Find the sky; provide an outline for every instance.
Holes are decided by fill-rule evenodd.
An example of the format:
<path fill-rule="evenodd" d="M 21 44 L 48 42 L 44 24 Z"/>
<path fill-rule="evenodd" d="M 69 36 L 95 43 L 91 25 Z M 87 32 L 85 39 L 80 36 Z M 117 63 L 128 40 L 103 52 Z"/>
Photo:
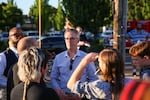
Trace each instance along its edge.
<path fill-rule="evenodd" d="M 15 1 L 19 9 L 20 8 L 22 11 L 23 9 L 23 14 L 28 15 L 30 7 L 34 4 L 35 0 L 14 0 L 14 3 Z M 52 5 L 52 6 L 57 8 L 58 4 L 58 0 L 49 0 L 49 4 Z M 7 3 L 7 0 L 0 0 L 0 3 L 3 2 Z"/>

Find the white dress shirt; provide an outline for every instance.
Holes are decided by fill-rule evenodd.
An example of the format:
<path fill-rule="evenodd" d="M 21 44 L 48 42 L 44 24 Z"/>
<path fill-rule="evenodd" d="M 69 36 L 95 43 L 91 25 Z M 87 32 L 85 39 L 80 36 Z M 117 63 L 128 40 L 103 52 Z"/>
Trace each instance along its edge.
<path fill-rule="evenodd" d="M 6 67 L 6 57 L 3 51 L 2 53 L 1 51 L 0 56 L 0 87 L 5 88 L 7 84 L 7 79 L 3 74 Z M 10 47 L 10 49 L 14 52 L 17 57 L 18 57 L 17 54 L 17 49 L 14 47 Z"/>

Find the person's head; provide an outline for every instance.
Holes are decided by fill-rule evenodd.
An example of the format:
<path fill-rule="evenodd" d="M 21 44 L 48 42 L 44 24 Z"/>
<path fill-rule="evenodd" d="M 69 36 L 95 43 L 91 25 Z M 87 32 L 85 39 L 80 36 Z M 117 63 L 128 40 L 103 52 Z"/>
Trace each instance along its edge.
<path fill-rule="evenodd" d="M 78 31 L 79 35 L 81 35 L 83 30 L 82 29 L 80 26 L 77 26 L 76 29 Z"/>
<path fill-rule="evenodd" d="M 142 23 L 141 22 L 137 22 L 136 25 L 137 30 L 141 30 L 142 28 Z"/>
<path fill-rule="evenodd" d="M 99 74 L 103 76 L 101 77 L 105 80 L 104 81 L 110 82 L 112 85 L 112 93 L 119 94 L 123 87 L 124 71 L 124 63 L 123 58 L 119 52 L 115 49 L 111 48 L 105 48 L 107 49 L 103 49 L 99 54 L 98 59 L 99 65 L 99 69 L 101 70 Z"/>
<path fill-rule="evenodd" d="M 66 29 L 65 32 L 64 36 L 67 49 L 70 50 L 77 50 L 77 45 L 79 41 L 80 37 L 77 31 L 78 30 L 72 29 Z"/>
<path fill-rule="evenodd" d="M 36 39 L 32 37 L 27 37 L 29 36 L 25 37 L 24 37 L 21 39 L 20 40 L 17 45 L 17 50 L 19 55 L 20 55 L 22 51 L 33 46 L 36 47 L 38 47 L 38 43 Z"/>
<path fill-rule="evenodd" d="M 101 72 L 104 76 L 104 79 L 109 82 L 114 81 L 114 79 L 115 79 L 119 76 L 117 75 L 121 76 L 118 78 L 124 78 L 124 62 L 122 57 L 119 52 L 115 49 L 111 48 L 105 48 L 107 49 L 103 49 L 99 54 L 98 61 L 99 61 L 99 65 Z"/>
<path fill-rule="evenodd" d="M 137 67 L 143 67 L 149 65 L 150 65 L 150 43 L 148 42 L 139 42 L 134 45 L 129 49 L 129 53 L 132 57 L 133 65 L 135 65 Z"/>
<path fill-rule="evenodd" d="M 9 34 L 9 38 L 8 36 L 9 40 L 9 46 L 15 46 L 16 47 L 19 40 L 23 37 L 23 33 L 21 29 L 21 28 L 14 27 L 10 29 Z"/>
<path fill-rule="evenodd" d="M 34 47 L 30 47 L 32 48 L 29 48 L 25 50 L 20 54 L 17 65 L 18 65 L 18 74 L 19 78 L 21 81 L 27 83 L 25 84 L 29 84 L 31 82 L 37 82 L 39 83 L 42 77 L 45 73 L 43 72 L 46 72 L 48 65 L 47 66 L 48 58 L 48 57 L 42 49 Z"/>
<path fill-rule="evenodd" d="M 132 81 L 125 86 L 120 96 L 120 99 L 118 100 L 149 100 L 150 98 L 149 94 L 150 96 L 150 82 L 146 81 L 142 81 L 134 80 Z"/>
<path fill-rule="evenodd" d="M 18 65 L 18 76 L 21 81 L 25 83 L 24 86 L 23 96 L 23 100 L 25 100 L 26 96 L 27 86 L 30 82 L 35 82 L 40 83 L 40 82 L 44 75 L 46 71 L 48 66 L 47 64 L 48 60 L 48 56 L 43 52 L 45 51 L 42 51 L 42 49 L 34 47 L 30 47 L 32 48 L 29 48 L 25 50 L 20 54 L 17 65 Z"/>

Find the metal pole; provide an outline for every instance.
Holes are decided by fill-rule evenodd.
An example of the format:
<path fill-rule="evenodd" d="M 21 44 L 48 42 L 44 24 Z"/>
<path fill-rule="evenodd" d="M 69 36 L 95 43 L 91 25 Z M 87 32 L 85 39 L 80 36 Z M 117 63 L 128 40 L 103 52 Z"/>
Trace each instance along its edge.
<path fill-rule="evenodd" d="M 41 49 L 41 0 L 38 0 L 38 4 L 39 12 L 39 46 Z"/>
<path fill-rule="evenodd" d="M 119 50 L 119 51 L 122 55 L 124 58 L 125 60 L 125 38 L 127 22 L 127 1 L 129 0 L 114 0 L 114 36 L 113 34 L 114 38 L 114 43 L 113 47 Z"/>
<path fill-rule="evenodd" d="M 122 0 L 122 22 L 121 22 L 121 40 L 120 41 L 121 41 L 121 45 L 120 45 L 121 48 L 120 48 L 121 49 L 120 52 L 122 52 L 122 55 L 123 55 L 124 59 L 125 60 L 126 57 L 125 57 L 126 56 L 126 39 L 125 39 L 125 35 L 127 33 L 127 12 L 128 12 L 128 0 Z M 122 47 L 121 46 L 122 46 Z"/>

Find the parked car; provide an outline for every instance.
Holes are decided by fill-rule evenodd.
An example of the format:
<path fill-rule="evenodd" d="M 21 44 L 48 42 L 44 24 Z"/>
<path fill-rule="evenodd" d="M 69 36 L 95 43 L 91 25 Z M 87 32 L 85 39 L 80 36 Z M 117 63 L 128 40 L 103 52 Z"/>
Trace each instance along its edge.
<path fill-rule="evenodd" d="M 1 36 L 0 40 L 5 42 L 9 41 L 8 40 L 9 33 L 7 32 L 1 32 Z"/>
<path fill-rule="evenodd" d="M 38 31 L 34 30 L 36 31 L 32 30 L 30 31 L 24 31 L 25 36 L 30 36 L 37 39 L 39 38 L 39 34 Z"/>
<path fill-rule="evenodd" d="M 103 39 L 103 46 L 106 47 L 112 47 L 114 42 L 113 33 L 113 31 L 112 30 L 108 30 L 100 34 L 100 39 Z M 126 49 L 129 49 L 133 44 L 129 41 L 126 39 L 125 40 L 125 45 Z"/>
<path fill-rule="evenodd" d="M 41 38 L 41 48 L 44 49 L 48 50 L 50 52 L 55 52 L 57 54 L 65 50 L 66 50 L 66 45 L 65 44 L 64 37 L 63 36 L 59 37 L 61 36 L 58 37 L 54 36 L 47 36 L 49 37 L 45 37 Z"/>
<path fill-rule="evenodd" d="M 98 33 L 98 37 L 96 37 L 102 40 L 103 40 L 103 45 L 104 47 L 108 47 L 112 46 L 111 41 L 111 40 L 113 36 L 113 31 L 111 30 L 106 30 L 106 31 L 99 34 Z"/>
<path fill-rule="evenodd" d="M 93 40 L 94 40 L 94 34 L 90 32 L 85 32 L 86 37 L 88 41 Z"/>

